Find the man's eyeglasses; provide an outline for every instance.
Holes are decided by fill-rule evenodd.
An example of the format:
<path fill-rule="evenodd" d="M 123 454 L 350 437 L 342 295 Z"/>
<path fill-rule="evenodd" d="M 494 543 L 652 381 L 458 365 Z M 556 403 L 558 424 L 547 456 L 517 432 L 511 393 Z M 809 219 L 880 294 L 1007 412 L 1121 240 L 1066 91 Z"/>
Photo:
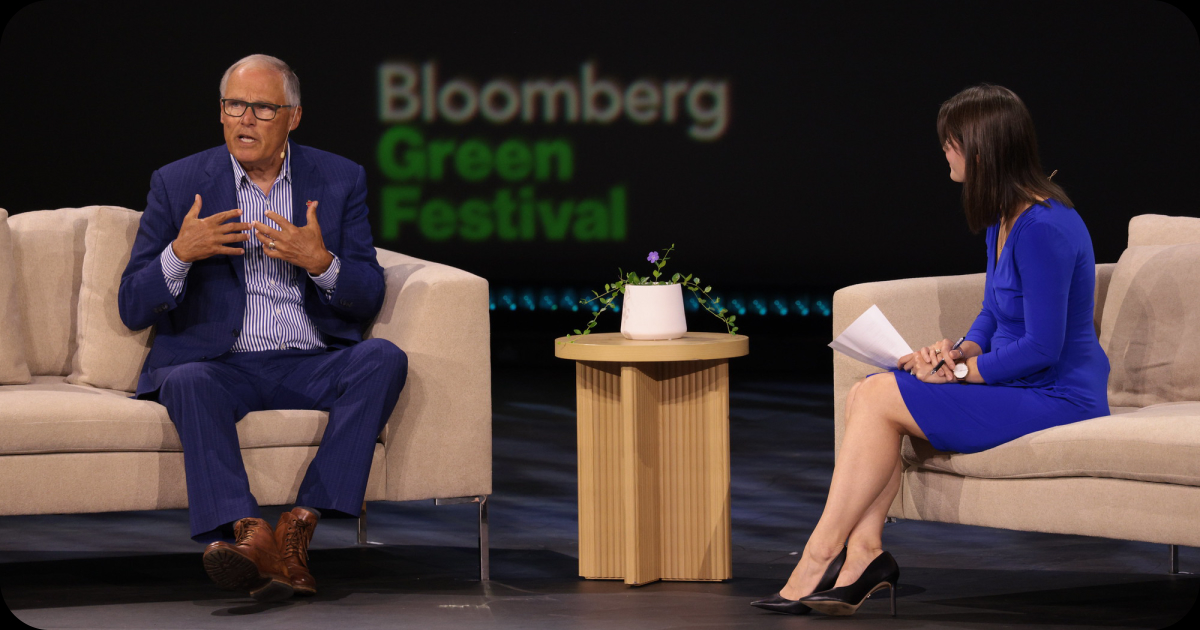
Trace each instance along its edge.
<path fill-rule="evenodd" d="M 271 120 L 275 118 L 279 109 L 283 108 L 296 107 L 291 105 L 281 105 L 269 103 L 257 102 L 247 102 L 240 100 L 222 98 L 221 102 L 225 113 L 230 116 L 239 118 L 243 116 L 248 108 L 252 110 L 255 117 L 260 120 L 267 121 Z"/>

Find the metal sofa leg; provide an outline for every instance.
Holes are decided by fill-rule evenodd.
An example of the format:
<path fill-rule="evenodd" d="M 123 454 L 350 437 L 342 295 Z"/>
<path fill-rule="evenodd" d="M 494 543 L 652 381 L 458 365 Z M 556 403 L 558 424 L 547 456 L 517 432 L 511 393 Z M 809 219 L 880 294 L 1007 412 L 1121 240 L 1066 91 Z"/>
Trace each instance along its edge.
<path fill-rule="evenodd" d="M 365 500 L 363 506 L 357 521 L 357 543 L 360 545 L 365 545 L 370 544 L 367 539 L 367 524 L 366 520 L 367 516 L 367 506 Z"/>
<path fill-rule="evenodd" d="M 1168 545 L 1169 549 L 1169 559 L 1168 574 L 1174 575 L 1179 573 L 1178 558 L 1178 549 L 1177 545 L 1172 544 Z"/>
<path fill-rule="evenodd" d="M 479 543 L 480 565 L 480 577 L 481 581 L 486 582 L 490 580 L 490 567 L 488 511 L 487 509 L 488 495 L 482 495 L 479 504 Z"/>
<path fill-rule="evenodd" d="M 480 577 L 481 581 L 490 581 L 490 566 L 489 547 L 487 503 L 490 495 L 471 496 L 435 499 L 435 505 L 447 505 L 467 503 L 477 503 L 479 507 L 479 529 Z"/>

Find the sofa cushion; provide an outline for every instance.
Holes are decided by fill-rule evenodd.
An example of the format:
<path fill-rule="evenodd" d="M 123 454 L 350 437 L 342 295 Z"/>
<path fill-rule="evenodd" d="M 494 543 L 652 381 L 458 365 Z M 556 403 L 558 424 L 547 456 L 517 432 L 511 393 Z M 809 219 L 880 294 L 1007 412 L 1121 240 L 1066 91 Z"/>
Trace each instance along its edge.
<path fill-rule="evenodd" d="M 1200 274 L 1200 243 L 1183 245 L 1130 247 L 1124 252 L 1113 273 L 1101 323 L 1100 342 L 1109 359 L 1111 367 L 1108 387 L 1110 405 L 1142 407 L 1173 401 L 1200 401 L 1200 291 L 1196 290 L 1195 280 Z"/>
<path fill-rule="evenodd" d="M 0 384 L 21 384 L 30 382 L 30 374 L 25 356 L 24 339 L 15 285 L 16 273 L 7 211 L 0 207 Z"/>
<path fill-rule="evenodd" d="M 12 236 L 16 278 L 17 300 L 21 309 L 26 358 L 32 375 L 66 375 L 70 373 L 72 358 L 76 346 L 75 325 L 84 251 L 84 238 L 88 220 L 95 208 L 63 208 L 65 209 L 24 212 L 10 217 L 8 221 Z"/>
<path fill-rule="evenodd" d="M 137 451 L 182 451 L 179 437 L 164 407 L 156 402 L 132 399 L 127 392 L 68 384 L 63 377 L 35 376 L 30 384 L 0 386 L 0 455 L 42 453 Z M 243 449 L 282 446 L 318 446 L 328 418 L 327 412 L 298 410 L 252 412 L 237 423 L 239 442 Z"/>
<path fill-rule="evenodd" d="M 1200 486 L 1200 402 L 1177 402 L 1161 404 L 1128 412 L 1045 429 L 979 453 L 962 454 L 937 451 L 925 440 L 905 440 L 902 456 L 907 463 L 922 468 L 970 477 L 996 479 L 1050 477 L 1099 477 Z"/>
<path fill-rule="evenodd" d="M 136 331 L 129 330 L 120 319 L 118 307 L 118 290 L 121 276 L 129 259 L 141 216 L 140 212 L 116 207 L 100 206 L 89 219 L 85 235 L 85 249 L 78 302 L 77 325 L 77 348 L 72 361 L 72 371 L 66 381 L 70 383 L 131 392 L 135 390 L 142 363 L 149 351 L 153 328 Z"/>
<path fill-rule="evenodd" d="M 1128 246 L 1171 245 L 1191 243 L 1200 243 L 1200 218 L 1192 217 L 1176 217 L 1151 214 L 1135 216 L 1130 222 L 1129 229 Z"/>

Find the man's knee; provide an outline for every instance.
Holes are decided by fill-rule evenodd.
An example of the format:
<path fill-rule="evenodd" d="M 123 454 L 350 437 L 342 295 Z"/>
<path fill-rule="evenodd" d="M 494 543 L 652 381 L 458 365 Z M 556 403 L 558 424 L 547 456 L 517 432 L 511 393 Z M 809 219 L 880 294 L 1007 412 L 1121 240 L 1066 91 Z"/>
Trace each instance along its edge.
<path fill-rule="evenodd" d="M 161 383 L 159 393 L 159 399 L 166 401 L 179 394 L 191 394 L 206 387 L 212 383 L 215 377 L 215 371 L 210 363 L 194 362 L 175 366 Z"/>
<path fill-rule="evenodd" d="M 408 359 L 406 353 L 389 340 L 380 338 L 371 338 L 360 343 L 360 352 L 363 357 L 379 368 L 392 371 L 398 376 L 407 376 Z"/>

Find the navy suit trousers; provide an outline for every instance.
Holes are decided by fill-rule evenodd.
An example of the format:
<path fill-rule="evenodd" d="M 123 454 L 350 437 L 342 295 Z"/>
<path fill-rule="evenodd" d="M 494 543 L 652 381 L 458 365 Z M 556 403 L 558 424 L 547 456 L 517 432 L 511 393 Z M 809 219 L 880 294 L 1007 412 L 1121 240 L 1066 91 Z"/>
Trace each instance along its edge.
<path fill-rule="evenodd" d="M 192 539 L 202 542 L 222 538 L 221 527 L 239 519 L 260 516 L 258 503 L 251 493 L 238 441 L 236 423 L 251 411 L 283 409 L 312 409 L 330 412 L 320 446 L 300 486 L 296 503 L 336 516 L 357 516 L 361 509 L 377 437 L 391 415 L 407 376 L 407 355 L 385 339 L 369 339 L 342 350 L 292 350 L 227 353 L 215 359 L 173 367 L 158 391 L 158 401 L 165 406 L 180 436 L 184 452 Z"/>

